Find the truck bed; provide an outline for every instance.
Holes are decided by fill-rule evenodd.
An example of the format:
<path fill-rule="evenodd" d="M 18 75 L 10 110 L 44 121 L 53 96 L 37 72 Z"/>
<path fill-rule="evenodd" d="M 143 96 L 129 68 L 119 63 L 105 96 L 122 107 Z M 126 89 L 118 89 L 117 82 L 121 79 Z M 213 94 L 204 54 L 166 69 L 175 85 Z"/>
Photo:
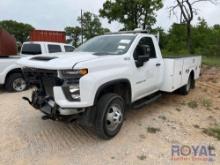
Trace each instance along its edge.
<path fill-rule="evenodd" d="M 201 56 L 181 56 L 183 57 L 177 56 L 179 57 L 168 57 L 164 58 L 164 81 L 161 87 L 161 91 L 168 92 L 172 92 L 187 84 L 189 76 L 189 75 L 193 70 L 194 74 L 194 79 L 198 79 L 199 77 L 201 65 Z"/>

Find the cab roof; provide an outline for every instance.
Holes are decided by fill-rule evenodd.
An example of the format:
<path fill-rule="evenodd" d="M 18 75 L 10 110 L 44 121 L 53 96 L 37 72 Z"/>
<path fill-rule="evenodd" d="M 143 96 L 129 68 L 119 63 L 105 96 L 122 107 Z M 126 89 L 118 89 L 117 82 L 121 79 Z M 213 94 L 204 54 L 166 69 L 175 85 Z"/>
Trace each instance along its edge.
<path fill-rule="evenodd" d="M 109 35 L 112 34 L 141 34 L 139 33 L 145 34 L 149 34 L 149 31 L 145 30 L 136 30 L 132 31 L 125 31 L 113 32 L 105 33 Z"/>
<path fill-rule="evenodd" d="M 53 42 L 41 41 L 29 41 L 22 43 L 25 44 L 48 44 L 57 45 L 61 45 L 72 46 L 69 44 L 61 43 L 57 42 Z"/>

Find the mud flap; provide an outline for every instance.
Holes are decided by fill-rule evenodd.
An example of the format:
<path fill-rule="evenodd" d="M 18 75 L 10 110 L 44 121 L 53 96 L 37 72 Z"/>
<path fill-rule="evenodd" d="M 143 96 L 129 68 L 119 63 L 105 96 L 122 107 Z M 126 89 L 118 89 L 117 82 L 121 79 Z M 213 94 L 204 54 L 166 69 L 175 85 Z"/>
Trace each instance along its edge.
<path fill-rule="evenodd" d="M 89 107 L 91 108 L 87 108 L 87 109 L 83 114 L 81 118 L 78 120 L 80 121 L 78 121 L 80 125 L 88 127 L 93 127 L 94 125 L 94 124 L 96 117 L 96 107 Z"/>

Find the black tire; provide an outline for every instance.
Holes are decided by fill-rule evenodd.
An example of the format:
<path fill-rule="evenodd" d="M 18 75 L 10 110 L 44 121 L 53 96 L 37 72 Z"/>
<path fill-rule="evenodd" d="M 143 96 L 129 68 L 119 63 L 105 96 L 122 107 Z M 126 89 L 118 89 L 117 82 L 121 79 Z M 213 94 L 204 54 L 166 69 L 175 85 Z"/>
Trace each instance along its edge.
<path fill-rule="evenodd" d="M 195 89 L 196 87 L 196 82 L 194 78 L 193 77 L 192 75 L 191 80 L 192 80 L 191 85 L 191 89 Z"/>
<path fill-rule="evenodd" d="M 95 123 L 96 133 L 100 138 L 105 139 L 110 139 L 114 137 L 120 130 L 123 123 L 124 117 L 125 105 L 124 101 L 122 97 L 118 95 L 113 93 L 109 93 L 102 96 L 99 100 L 97 104 L 97 114 Z M 111 122 L 108 119 L 111 114 L 112 116 L 111 120 L 116 120 Z M 112 128 L 110 129 L 111 126 L 116 128 Z M 117 109 L 118 110 L 113 110 L 113 109 Z M 118 119 L 114 119 L 114 117 L 116 118 Z M 120 113 L 118 112 L 121 111 Z"/>
<path fill-rule="evenodd" d="M 186 85 L 181 88 L 180 87 L 180 92 L 179 90 L 180 94 L 184 95 L 188 95 L 190 91 L 190 89 L 194 88 L 195 86 L 195 82 L 192 75 L 190 75 L 188 79 L 188 81 Z"/>
<path fill-rule="evenodd" d="M 23 91 L 27 88 L 27 84 L 25 83 L 25 87 L 24 84 L 21 84 L 20 88 L 18 87 L 17 89 L 14 84 L 16 83 L 15 81 L 21 80 L 23 83 L 23 81 L 26 82 L 25 81 L 22 74 L 20 73 L 13 73 L 9 75 L 6 80 L 5 86 L 6 90 L 10 91 L 11 92 L 19 92 Z"/>

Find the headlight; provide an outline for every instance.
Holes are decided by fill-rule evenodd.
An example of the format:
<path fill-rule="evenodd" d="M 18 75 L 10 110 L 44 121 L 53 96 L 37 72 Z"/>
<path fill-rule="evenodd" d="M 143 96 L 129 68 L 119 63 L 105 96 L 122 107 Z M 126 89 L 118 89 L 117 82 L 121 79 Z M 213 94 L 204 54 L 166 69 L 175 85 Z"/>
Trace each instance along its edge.
<path fill-rule="evenodd" d="M 79 79 L 87 74 L 88 74 L 88 69 L 86 68 L 82 69 L 78 69 L 68 70 L 64 70 L 60 71 L 62 78 L 64 79 L 63 90 L 66 97 L 69 101 L 79 101 L 81 100 L 80 95 Z"/>
<path fill-rule="evenodd" d="M 86 75 L 87 73 L 88 75 L 88 69 L 86 68 L 82 69 L 78 69 L 68 70 L 62 70 L 61 72 L 64 78 L 65 77 L 69 78 L 73 77 L 78 76 L 76 77 L 81 77 Z"/>
<path fill-rule="evenodd" d="M 64 93 L 66 97 L 69 101 L 80 101 L 81 97 L 80 99 L 80 88 L 78 84 L 71 84 L 73 85 L 69 85 L 63 86 Z"/>
<path fill-rule="evenodd" d="M 75 100 L 79 100 L 80 98 L 80 90 L 79 85 L 70 85 L 69 87 L 69 91 L 71 95 L 71 97 Z"/>

